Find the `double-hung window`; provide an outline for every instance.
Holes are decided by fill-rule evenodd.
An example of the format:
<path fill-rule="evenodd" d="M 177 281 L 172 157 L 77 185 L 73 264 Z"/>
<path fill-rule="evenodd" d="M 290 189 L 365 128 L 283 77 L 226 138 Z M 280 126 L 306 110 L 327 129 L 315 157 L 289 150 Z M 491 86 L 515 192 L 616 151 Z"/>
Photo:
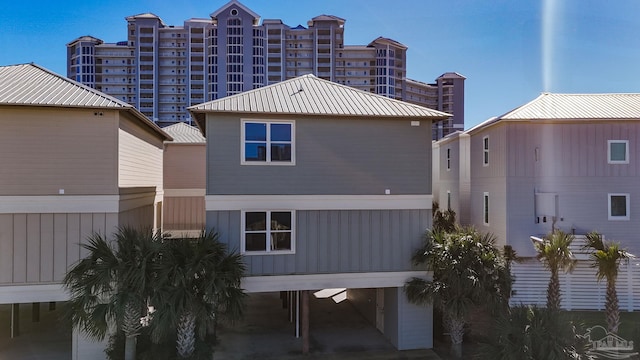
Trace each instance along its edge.
<path fill-rule="evenodd" d="M 628 140 L 608 140 L 608 152 L 608 164 L 629 164 L 629 145 Z"/>
<path fill-rule="evenodd" d="M 451 168 L 451 150 L 452 149 L 448 148 L 446 150 L 446 156 L 447 170 L 450 170 Z"/>
<path fill-rule="evenodd" d="M 608 196 L 608 220 L 630 220 L 630 201 L 629 194 L 619 193 L 609 193 Z"/>
<path fill-rule="evenodd" d="M 266 254 L 293 253 L 295 250 L 295 236 L 293 223 L 295 223 L 295 212 L 288 210 L 266 210 L 262 211 L 242 211 L 242 228 L 241 253 L 248 255 L 255 254 Z"/>
<path fill-rule="evenodd" d="M 242 123 L 241 164 L 295 165 L 295 129 L 293 121 L 271 121 L 245 120 Z"/>
<path fill-rule="evenodd" d="M 485 225 L 489 225 L 489 194 L 488 192 L 484 192 L 483 197 L 483 222 Z"/>

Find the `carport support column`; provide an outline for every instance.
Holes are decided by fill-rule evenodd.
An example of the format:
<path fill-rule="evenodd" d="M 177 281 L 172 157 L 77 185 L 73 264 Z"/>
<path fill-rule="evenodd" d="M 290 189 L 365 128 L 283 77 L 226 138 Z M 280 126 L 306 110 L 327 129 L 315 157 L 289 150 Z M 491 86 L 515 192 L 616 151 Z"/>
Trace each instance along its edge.
<path fill-rule="evenodd" d="M 309 335 L 309 290 L 303 290 L 301 296 L 302 294 L 301 319 L 301 328 L 303 344 L 302 345 L 302 350 L 303 354 L 309 354 L 309 346 L 310 342 Z"/>
<path fill-rule="evenodd" d="M 19 336 L 20 332 L 19 327 L 20 319 L 19 304 L 15 303 L 11 305 L 11 320 L 10 337 L 13 338 Z"/>

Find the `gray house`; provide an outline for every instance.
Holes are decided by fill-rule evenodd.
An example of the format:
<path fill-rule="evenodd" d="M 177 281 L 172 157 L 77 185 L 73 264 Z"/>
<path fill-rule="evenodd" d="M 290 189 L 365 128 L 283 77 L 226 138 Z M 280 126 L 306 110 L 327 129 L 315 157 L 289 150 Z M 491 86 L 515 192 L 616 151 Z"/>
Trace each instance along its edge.
<path fill-rule="evenodd" d="M 640 213 L 640 161 L 638 145 L 640 141 L 640 94 L 563 94 L 543 93 L 538 98 L 501 116 L 487 120 L 458 137 L 446 138 L 436 143 L 439 154 L 441 181 L 438 186 L 441 197 L 447 186 L 457 187 L 458 192 L 464 194 L 467 186 L 464 177 L 452 178 L 446 174 L 447 153 L 454 168 L 459 165 L 470 173 L 470 193 L 463 207 L 469 212 L 469 223 L 484 232 L 493 232 L 501 245 L 510 244 L 520 256 L 531 258 L 529 262 L 514 265 L 516 302 L 543 303 L 549 274 L 534 258 L 535 252 L 531 238 L 544 236 L 556 228 L 579 236 L 595 230 L 608 238 L 619 242 L 632 253 L 640 255 L 640 244 L 637 240 L 640 224 L 637 217 Z M 569 309 L 600 309 L 604 301 L 604 286 L 596 283 L 594 269 L 589 269 L 587 261 L 582 261 L 574 273 L 563 277 L 563 307 Z M 640 283 L 640 267 L 625 264 L 618 281 L 621 308 L 640 309 Z M 466 154 L 457 151 L 465 147 L 464 140 L 469 142 Z"/>
<path fill-rule="evenodd" d="M 320 79 L 312 75 L 306 75 L 276 84 L 191 107 L 190 111 L 207 140 L 206 226 L 217 230 L 229 247 L 242 253 L 249 271 L 242 285 L 249 292 L 301 292 L 302 307 L 308 306 L 305 300 L 309 290 L 332 288 L 348 288 L 349 298 L 357 298 L 359 292 L 373 291 L 377 300 L 375 319 L 377 328 L 399 349 L 428 348 L 432 347 L 431 310 L 408 303 L 402 289 L 404 282 L 412 276 L 425 276 L 425 272 L 413 270 L 410 260 L 413 251 L 419 246 L 422 234 L 431 224 L 431 121 L 446 118 L 448 114 L 376 95 Z M 307 319 L 303 316 L 298 320 L 304 329 Z"/>

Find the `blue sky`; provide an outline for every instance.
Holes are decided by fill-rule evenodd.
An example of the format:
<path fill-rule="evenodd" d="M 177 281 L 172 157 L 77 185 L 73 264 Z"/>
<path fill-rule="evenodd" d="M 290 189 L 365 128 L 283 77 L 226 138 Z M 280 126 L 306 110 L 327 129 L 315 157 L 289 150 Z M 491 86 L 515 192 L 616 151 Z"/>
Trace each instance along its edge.
<path fill-rule="evenodd" d="M 640 1 L 636 0 L 516 0 L 331 0 L 319 1 L 297 0 L 240 0 L 244 4 L 264 18 L 282 19 L 289 26 L 304 25 L 313 17 L 322 14 L 335 15 L 346 19 L 345 44 L 366 44 L 380 35 L 408 45 L 407 76 L 420 81 L 431 82 L 444 72 L 453 71 L 466 75 L 465 128 L 470 127 L 490 117 L 502 114 L 533 99 L 542 91 L 573 93 L 640 92 Z M 66 76 L 66 44 L 81 35 L 92 35 L 109 43 L 126 39 L 126 16 L 150 11 L 161 17 L 167 25 L 182 25 L 187 18 L 205 18 L 228 1 L 224 0 L 120 0 L 94 1 L 35 0 L 6 2 L 0 15 L 0 65 L 34 62 Z"/>

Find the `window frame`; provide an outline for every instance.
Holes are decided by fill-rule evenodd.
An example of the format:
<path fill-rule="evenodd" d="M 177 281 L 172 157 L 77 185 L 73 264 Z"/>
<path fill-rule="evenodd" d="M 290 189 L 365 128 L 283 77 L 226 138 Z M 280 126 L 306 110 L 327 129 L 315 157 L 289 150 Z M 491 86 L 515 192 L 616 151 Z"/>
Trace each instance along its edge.
<path fill-rule="evenodd" d="M 280 120 L 250 119 L 241 119 L 241 165 L 291 166 L 296 165 L 295 148 L 295 120 Z M 291 161 L 271 161 L 271 149 L 272 141 L 270 137 L 270 124 L 286 124 L 290 125 L 291 133 L 291 138 L 290 142 L 291 148 Z M 267 131 L 265 143 L 266 143 L 266 152 L 265 161 L 246 160 L 246 125 L 248 123 L 265 124 Z M 285 143 L 281 141 L 277 141 L 274 143 Z"/>
<path fill-rule="evenodd" d="M 241 231 L 240 246 L 240 254 L 245 256 L 266 255 L 272 255 L 295 254 L 296 232 L 296 214 L 295 210 L 287 209 L 271 209 L 267 210 L 263 209 L 251 209 L 249 210 L 241 210 L 240 233 Z M 290 232 L 291 236 L 291 249 L 287 250 L 271 250 L 267 247 L 268 241 L 265 244 L 265 251 L 246 251 L 246 237 L 247 233 L 246 226 L 246 214 L 255 212 L 266 213 L 267 223 L 271 223 L 271 213 L 278 212 L 287 212 L 291 214 L 291 228 Z M 265 226 L 266 239 L 270 238 L 271 231 L 270 226 Z M 257 232 L 248 232 L 252 234 Z"/>
<path fill-rule="evenodd" d="M 608 164 L 628 164 L 629 162 L 629 141 L 627 140 L 608 140 L 607 143 L 607 158 Z M 621 143 L 625 144 L 625 160 L 612 160 L 611 155 L 611 144 Z"/>
<path fill-rule="evenodd" d="M 489 166 L 489 136 L 484 136 L 482 139 L 482 145 L 483 153 L 482 151 L 483 157 L 483 166 Z"/>
<path fill-rule="evenodd" d="M 450 171 L 451 167 L 451 148 L 447 148 L 446 151 L 446 159 L 447 165 L 446 167 L 447 171 Z"/>
<path fill-rule="evenodd" d="M 630 220 L 630 193 L 608 193 L 607 200 L 608 220 L 613 221 L 626 221 Z M 612 196 L 621 196 L 625 197 L 625 203 L 626 207 L 624 216 L 616 216 L 612 215 Z"/>
<path fill-rule="evenodd" d="M 484 191 L 483 195 L 482 212 L 483 220 L 483 224 L 485 225 L 489 225 L 489 213 L 490 215 L 489 208 L 489 193 Z"/>

